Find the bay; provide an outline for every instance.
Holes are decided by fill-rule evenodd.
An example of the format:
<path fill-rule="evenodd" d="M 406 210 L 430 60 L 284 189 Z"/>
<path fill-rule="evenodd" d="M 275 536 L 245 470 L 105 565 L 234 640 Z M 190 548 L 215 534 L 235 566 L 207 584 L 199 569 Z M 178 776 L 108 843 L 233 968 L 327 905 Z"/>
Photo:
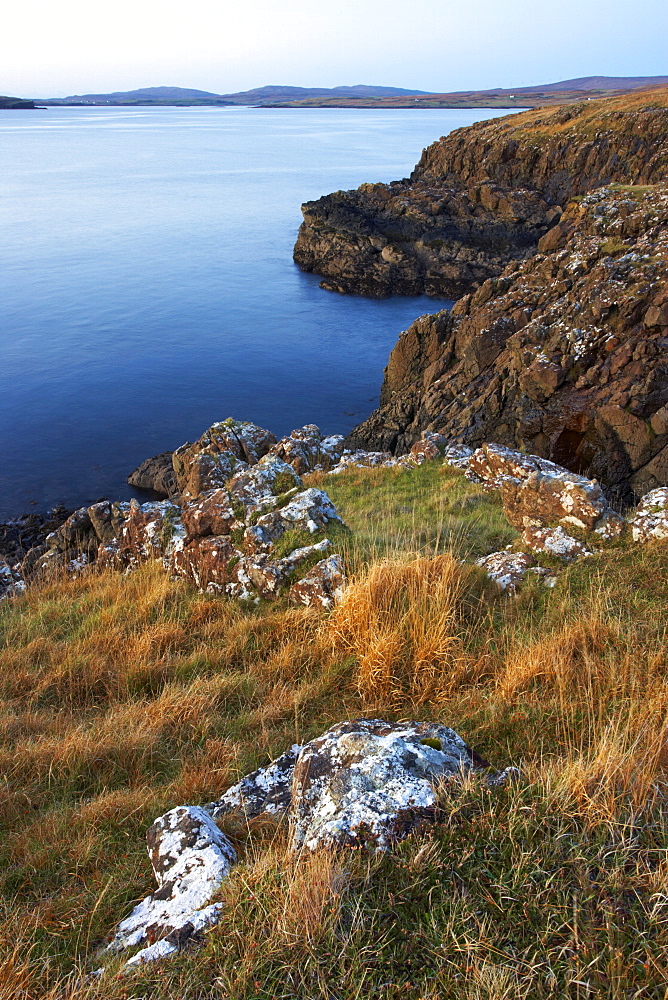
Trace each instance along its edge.
<path fill-rule="evenodd" d="M 61 502 L 74 507 L 103 497 L 124 498 L 139 494 L 124 483 L 127 475 L 142 459 L 197 437 L 211 422 L 231 416 L 255 421 L 281 435 L 307 422 L 317 423 L 325 433 L 347 432 L 377 404 L 383 367 L 400 331 L 420 314 L 442 308 L 445 303 L 423 297 L 375 301 L 323 292 L 317 276 L 303 274 L 291 260 L 303 201 L 368 181 L 387 181 L 408 175 L 424 146 L 457 127 L 505 113 L 492 111 L 205 108 L 53 108 L 42 111 L 0 111 L 0 159 L 3 175 L 0 193 L 0 519 Z"/>

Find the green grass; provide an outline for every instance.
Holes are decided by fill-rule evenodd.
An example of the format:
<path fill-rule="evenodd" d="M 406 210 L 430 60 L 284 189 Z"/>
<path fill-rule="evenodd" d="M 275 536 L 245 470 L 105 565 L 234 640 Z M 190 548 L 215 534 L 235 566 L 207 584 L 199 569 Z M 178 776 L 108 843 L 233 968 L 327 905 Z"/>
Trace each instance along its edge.
<path fill-rule="evenodd" d="M 417 615 L 403 619 L 402 684 L 386 699 L 361 685 L 365 639 L 356 649 L 341 641 L 341 617 L 280 602 L 249 609 L 170 581 L 157 564 L 127 576 L 113 573 L 54 583 L 0 606 L 0 826 L 0 891 L 2 895 L 0 1000 L 350 1000 L 356 998 L 427 1000 L 642 998 L 665 1000 L 668 979 L 663 958 L 668 948 L 668 834 L 665 793 L 668 776 L 667 542 L 640 547 L 626 541 L 564 569 L 553 591 L 531 580 L 516 598 L 501 597 L 477 569 L 464 569 L 452 605 L 453 658 L 441 658 L 426 702 L 409 672 L 423 668 L 431 631 L 449 620 L 436 587 L 423 586 Z M 143 838 L 151 820 L 176 804 L 210 802 L 240 776 L 342 719 L 372 714 L 393 719 L 427 717 L 452 726 L 494 766 L 519 765 L 523 777 L 506 789 L 490 789 L 479 779 L 442 788 L 439 821 L 383 856 L 323 852 L 299 859 L 289 856 L 284 825 L 226 818 L 223 825 L 236 844 L 241 860 L 221 889 L 225 915 L 200 948 L 134 973 L 87 979 L 101 941 L 137 900 L 155 888 Z M 499 500 L 435 461 L 413 471 L 373 470 L 319 478 L 350 527 L 326 531 L 348 560 L 358 602 L 379 558 L 387 560 L 381 589 L 369 590 L 370 633 L 395 626 L 383 600 L 393 579 L 400 599 L 406 563 L 438 582 L 438 554 L 454 547 L 458 558 L 470 558 L 507 545 L 517 536 L 504 519 Z M 354 603 L 346 621 L 354 629 Z"/>

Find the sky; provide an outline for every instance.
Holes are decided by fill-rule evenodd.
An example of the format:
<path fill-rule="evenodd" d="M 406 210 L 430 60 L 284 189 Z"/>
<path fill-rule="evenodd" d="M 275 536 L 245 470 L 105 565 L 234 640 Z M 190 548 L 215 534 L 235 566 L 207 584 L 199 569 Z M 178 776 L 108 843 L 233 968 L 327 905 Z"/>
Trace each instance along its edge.
<path fill-rule="evenodd" d="M 668 1 L 654 0 L 503 0 L 331 0 L 326 4 L 313 0 L 184 0 L 118 0 L 112 5 L 92 5 L 89 0 L 32 0 L 27 8 L 14 2 L 4 13 L 0 49 L 0 94 L 41 98 L 159 86 L 178 86 L 227 93 L 273 84 L 328 87 L 363 83 L 441 92 L 499 87 L 519 87 L 590 75 L 631 76 L 668 74 Z"/>

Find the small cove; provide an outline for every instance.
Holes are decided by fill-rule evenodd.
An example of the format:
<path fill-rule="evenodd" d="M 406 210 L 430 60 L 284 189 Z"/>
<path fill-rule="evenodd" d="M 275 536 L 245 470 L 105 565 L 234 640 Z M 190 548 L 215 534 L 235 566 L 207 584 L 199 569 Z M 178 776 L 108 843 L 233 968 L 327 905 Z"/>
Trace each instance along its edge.
<path fill-rule="evenodd" d="M 301 218 L 300 203 L 334 190 L 407 176 L 425 145 L 457 127 L 507 112 L 465 111 L 268 110 L 244 108 L 54 108 L 44 111 L 0 111 L 3 239 L 0 278 L 0 519 L 62 503 L 75 506 L 103 497 L 128 498 L 125 476 L 144 458 L 198 436 L 212 421 L 230 416 L 252 420 L 281 434 L 310 421 L 328 433 L 348 431 L 375 407 L 387 357 L 398 335 L 417 316 L 447 304 L 424 297 L 375 301 L 326 293 L 318 287 L 319 277 L 302 273 L 292 262 L 292 249 Z"/>

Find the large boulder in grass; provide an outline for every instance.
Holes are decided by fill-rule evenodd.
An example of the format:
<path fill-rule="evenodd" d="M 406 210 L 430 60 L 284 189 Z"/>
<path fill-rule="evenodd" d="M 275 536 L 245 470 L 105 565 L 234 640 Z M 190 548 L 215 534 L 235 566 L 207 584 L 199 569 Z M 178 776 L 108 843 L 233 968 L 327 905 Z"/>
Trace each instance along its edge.
<path fill-rule="evenodd" d="M 291 586 L 289 593 L 289 598 L 291 602 L 308 606 L 320 607 L 329 610 L 339 603 L 347 585 L 347 579 L 342 558 L 337 554 L 333 554 L 319 562 L 307 573 Z"/>
<path fill-rule="evenodd" d="M 158 818 L 147 832 L 148 849 L 158 887 L 154 893 L 142 900 L 118 926 L 104 951 L 117 953 L 145 944 L 128 962 L 129 966 L 165 957 L 180 950 L 197 935 L 218 922 L 222 913 L 222 903 L 211 903 L 211 899 L 236 860 L 236 852 L 228 839 L 218 828 L 209 814 L 199 807 L 179 806 Z"/>
<path fill-rule="evenodd" d="M 224 793 L 218 801 L 209 803 L 204 808 L 215 820 L 231 813 L 240 813 L 247 819 L 252 819 L 262 815 L 278 816 L 285 815 L 290 808 L 292 797 L 292 780 L 297 757 L 302 747 L 294 743 L 290 749 L 266 766 L 258 769 L 243 778 Z"/>
<path fill-rule="evenodd" d="M 600 519 L 609 513 L 607 501 L 598 483 L 572 472 L 538 456 L 529 455 L 495 444 L 483 444 L 472 456 L 469 462 L 469 474 L 488 487 L 500 490 L 505 514 L 512 525 L 520 529 L 533 526 L 548 526 L 559 522 L 586 530 L 593 530 Z"/>
<path fill-rule="evenodd" d="M 301 479 L 290 465 L 274 455 L 266 455 L 256 465 L 233 476 L 227 484 L 232 503 L 243 506 L 248 514 L 254 513 L 262 509 L 276 497 L 289 492 L 301 486 Z"/>
<path fill-rule="evenodd" d="M 182 520 L 189 538 L 201 538 L 209 536 L 228 535 L 236 528 L 241 527 L 242 523 L 237 520 L 235 512 L 231 505 L 228 490 L 221 488 L 203 494 L 192 501 L 184 502 L 182 509 Z"/>
<path fill-rule="evenodd" d="M 128 516 L 121 524 L 117 537 L 100 545 L 97 554 L 98 563 L 104 567 L 132 569 L 149 560 L 168 557 L 172 550 L 186 535 L 180 518 L 181 512 L 179 507 L 169 501 L 155 501 L 139 505 L 135 499 L 129 502 Z"/>
<path fill-rule="evenodd" d="M 421 822 L 434 821 L 437 809 L 437 785 L 446 778 L 466 774 L 473 766 L 472 753 L 458 734 L 450 728 L 434 723 L 391 723 L 375 719 L 340 723 L 305 746 L 298 755 L 293 776 L 291 809 L 293 850 L 327 847 L 370 847 L 375 850 L 384 849 L 405 836 Z"/>
<path fill-rule="evenodd" d="M 668 487 L 661 487 L 650 492 L 642 499 L 630 521 L 633 541 L 644 543 L 655 540 L 668 538 Z"/>
<path fill-rule="evenodd" d="M 196 586 L 201 592 L 222 593 L 233 578 L 233 567 L 244 555 L 235 545 L 229 535 L 190 538 L 180 538 L 175 541 L 164 558 L 164 566 L 175 577 L 183 577 Z"/>
<path fill-rule="evenodd" d="M 296 548 L 287 555 L 279 558 L 263 553 L 242 556 L 234 565 L 231 572 L 232 581 L 224 588 L 228 596 L 246 600 L 258 597 L 267 600 L 274 600 L 288 583 L 300 565 L 312 557 L 321 555 L 331 547 L 331 542 L 326 538 L 312 545 Z"/>

